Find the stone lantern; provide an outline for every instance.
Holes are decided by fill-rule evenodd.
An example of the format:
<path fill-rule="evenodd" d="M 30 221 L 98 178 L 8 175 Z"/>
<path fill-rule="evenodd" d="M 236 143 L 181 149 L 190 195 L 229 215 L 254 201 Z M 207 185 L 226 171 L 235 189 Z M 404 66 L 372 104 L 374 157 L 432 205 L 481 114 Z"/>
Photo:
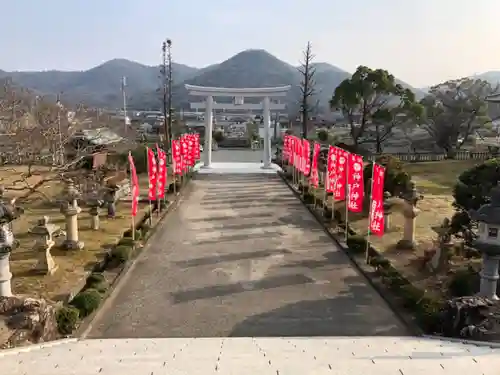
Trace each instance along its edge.
<path fill-rule="evenodd" d="M 482 206 L 476 211 L 469 212 L 471 219 L 478 222 L 478 228 L 477 237 L 472 244 L 477 250 L 481 252 L 483 256 L 482 265 L 482 269 L 480 273 L 480 288 L 479 295 L 494 300 L 498 300 L 497 292 L 497 283 L 499 278 L 500 244 L 500 186 L 497 186 L 491 190 L 491 202 Z"/>
<path fill-rule="evenodd" d="M 423 199 L 423 197 L 418 191 L 416 187 L 416 183 L 414 181 L 410 181 L 408 186 L 406 190 L 400 196 L 401 199 L 403 199 L 404 205 L 402 213 L 404 217 L 404 227 L 403 238 L 398 242 L 397 247 L 400 249 L 414 250 L 416 248 L 415 237 L 415 232 L 416 218 L 420 212 L 416 207 L 419 200 Z"/>
<path fill-rule="evenodd" d="M 89 198 L 87 202 L 87 204 L 89 207 L 90 224 L 90 228 L 93 230 L 99 230 L 100 227 L 99 210 L 102 206 L 104 203 L 104 201 L 100 199 L 96 191 Z"/>
<path fill-rule="evenodd" d="M 68 250 L 78 250 L 83 249 L 84 245 L 83 243 L 79 241 L 78 224 L 78 215 L 81 211 L 81 209 L 78 205 L 78 199 L 82 196 L 74 184 L 70 179 L 67 184 L 64 193 L 65 200 L 61 207 L 61 213 L 65 216 L 66 232 L 66 239 L 63 244 L 63 247 Z"/>
<path fill-rule="evenodd" d="M 393 202 L 390 201 L 391 195 L 387 190 L 384 194 L 383 209 L 384 207 L 384 231 L 387 232 L 391 227 L 391 216 L 392 212 Z"/>

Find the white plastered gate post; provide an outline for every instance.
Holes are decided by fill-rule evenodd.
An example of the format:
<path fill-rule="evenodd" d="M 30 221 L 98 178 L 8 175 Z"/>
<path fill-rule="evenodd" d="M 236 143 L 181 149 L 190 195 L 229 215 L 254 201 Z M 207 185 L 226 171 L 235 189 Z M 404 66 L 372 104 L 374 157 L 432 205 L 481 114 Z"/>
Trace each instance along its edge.
<path fill-rule="evenodd" d="M 203 87 L 186 84 L 185 86 L 191 96 L 206 97 L 205 101 L 200 103 L 192 103 L 192 107 L 201 108 L 205 108 L 205 125 L 204 166 L 208 168 L 211 166 L 212 158 L 212 142 L 213 120 L 212 114 L 214 109 L 242 109 L 255 110 L 262 109 L 264 122 L 264 135 L 263 168 L 267 169 L 271 168 L 271 148 L 270 121 L 271 109 L 285 109 L 285 104 L 271 103 L 270 98 L 275 97 L 285 97 L 292 86 L 271 87 L 263 88 L 235 88 Z M 236 98 L 255 97 L 259 97 L 263 98 L 262 104 L 242 104 L 214 103 L 214 97 L 232 97 Z"/>

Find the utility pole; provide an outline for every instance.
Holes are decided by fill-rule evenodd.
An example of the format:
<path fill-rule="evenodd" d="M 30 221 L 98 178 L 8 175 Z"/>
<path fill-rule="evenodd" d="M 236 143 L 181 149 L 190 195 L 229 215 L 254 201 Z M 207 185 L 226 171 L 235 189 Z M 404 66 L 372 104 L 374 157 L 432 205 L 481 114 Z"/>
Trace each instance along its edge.
<path fill-rule="evenodd" d="M 172 43 L 170 39 L 167 39 L 166 43 L 167 45 L 167 50 L 168 72 L 168 129 L 169 139 L 173 139 L 172 124 L 173 119 L 172 102 L 172 62 L 171 47 Z"/>
<path fill-rule="evenodd" d="M 171 86 L 172 82 L 171 55 L 171 40 L 168 39 L 162 43 L 162 62 L 161 66 L 162 86 L 163 98 L 162 102 L 163 110 L 164 139 L 165 137 L 164 146 L 165 150 L 169 155 L 168 151 L 170 147 L 172 136 L 172 127 L 171 110 L 172 102 Z"/>
<path fill-rule="evenodd" d="M 60 94 L 57 94 L 56 104 L 57 106 L 57 118 L 58 132 L 59 138 L 57 156 L 58 154 L 57 160 L 57 164 L 61 164 L 60 165 L 64 164 L 64 156 L 63 141 L 62 132 L 61 115 L 61 111 L 62 105 L 60 99 Z"/>
<path fill-rule="evenodd" d="M 127 114 L 127 105 L 126 88 L 127 84 L 125 75 L 122 79 L 121 85 L 123 100 L 123 106 L 124 126 L 124 133 L 126 136 L 127 132 L 128 121 Z"/>

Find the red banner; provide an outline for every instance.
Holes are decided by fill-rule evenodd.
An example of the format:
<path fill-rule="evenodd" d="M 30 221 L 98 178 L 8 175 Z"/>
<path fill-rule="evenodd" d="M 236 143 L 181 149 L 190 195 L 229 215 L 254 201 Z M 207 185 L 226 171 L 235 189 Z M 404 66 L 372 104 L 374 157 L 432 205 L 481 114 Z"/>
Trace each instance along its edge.
<path fill-rule="evenodd" d="M 282 159 L 284 160 L 288 160 L 289 158 L 289 154 L 290 148 L 289 150 L 290 142 L 290 136 L 287 134 L 285 134 L 283 140 L 283 144 Z"/>
<path fill-rule="evenodd" d="M 302 139 L 302 154 L 303 162 L 302 160 L 303 166 L 302 173 L 306 176 L 310 175 L 311 169 L 311 160 L 310 155 L 311 151 L 310 142 L 306 139 Z"/>
<path fill-rule="evenodd" d="M 183 170 L 181 153 L 180 142 L 179 140 L 172 140 L 172 156 L 174 164 L 174 173 L 177 175 L 181 175 Z"/>
<path fill-rule="evenodd" d="M 319 143 L 314 143 L 311 171 L 310 177 L 309 179 L 312 186 L 316 188 L 319 186 L 319 181 L 318 164 L 318 160 L 320 149 L 321 147 Z"/>
<path fill-rule="evenodd" d="M 181 152 L 182 164 L 182 168 L 183 172 L 187 172 L 189 165 L 189 158 L 188 141 L 186 135 L 182 135 L 180 139 Z"/>
<path fill-rule="evenodd" d="M 372 188 L 371 193 L 371 202 L 369 222 L 369 229 L 370 233 L 379 236 L 383 236 L 384 232 L 384 209 L 383 205 L 384 195 L 384 188 L 385 168 L 377 164 L 374 164 L 373 167 Z"/>
<path fill-rule="evenodd" d="M 200 154 L 200 134 L 196 133 L 193 135 L 195 145 L 194 146 L 194 154 L 195 162 L 199 160 L 200 160 L 201 155 Z"/>
<path fill-rule="evenodd" d="M 132 156 L 130 152 L 128 158 L 129 161 L 131 177 L 131 194 L 132 198 L 131 205 L 131 215 L 135 217 L 137 215 L 138 209 L 139 194 L 140 194 L 139 188 L 139 184 L 135 165 L 135 164 Z"/>
<path fill-rule="evenodd" d="M 148 200 L 156 200 L 157 190 L 157 167 L 156 158 L 154 153 L 152 149 L 148 148 L 147 149 L 148 172 L 149 179 Z"/>
<path fill-rule="evenodd" d="M 335 191 L 335 184 L 337 177 L 337 164 L 338 148 L 333 146 L 329 146 L 327 166 L 326 174 L 325 179 L 325 188 L 326 192 L 331 193 Z"/>
<path fill-rule="evenodd" d="M 300 154 L 300 145 L 299 141 L 297 137 L 293 137 L 292 141 L 293 147 L 293 164 L 296 169 L 299 169 L 300 165 L 300 159 L 301 161 Z"/>
<path fill-rule="evenodd" d="M 363 167 L 363 160 L 362 156 L 355 154 L 350 154 L 348 160 L 348 190 L 349 194 L 348 201 L 348 207 L 349 211 L 356 212 L 362 212 L 363 208 L 364 190 Z"/>
<path fill-rule="evenodd" d="M 341 148 L 337 148 L 337 156 L 336 171 L 337 173 L 336 178 L 337 178 L 335 186 L 334 199 L 337 200 L 342 200 L 346 199 L 346 191 L 347 179 L 346 175 L 347 171 L 347 165 L 349 154 L 350 153 Z"/>
<path fill-rule="evenodd" d="M 157 194 L 158 198 L 164 198 L 165 194 L 165 189 L 167 182 L 167 154 L 157 145 L 158 164 L 157 183 Z"/>

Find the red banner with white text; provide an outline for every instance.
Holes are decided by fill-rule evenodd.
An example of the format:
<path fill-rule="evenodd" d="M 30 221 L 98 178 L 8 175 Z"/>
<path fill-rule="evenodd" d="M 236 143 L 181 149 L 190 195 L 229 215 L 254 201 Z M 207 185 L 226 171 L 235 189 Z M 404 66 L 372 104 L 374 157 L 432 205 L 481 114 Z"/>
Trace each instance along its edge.
<path fill-rule="evenodd" d="M 325 189 L 327 193 L 333 193 L 335 190 L 335 184 L 337 177 L 337 164 L 338 148 L 333 146 L 329 146 L 327 166 L 325 177 Z"/>
<path fill-rule="evenodd" d="M 174 165 L 174 173 L 177 175 L 181 175 L 183 170 L 182 161 L 181 151 L 180 142 L 179 140 L 172 140 L 172 157 Z"/>
<path fill-rule="evenodd" d="M 341 148 L 337 148 L 337 152 L 336 177 L 337 178 L 335 186 L 334 199 L 337 200 L 342 200 L 346 199 L 346 193 L 347 177 L 346 175 L 347 171 L 347 167 L 349 152 L 348 152 Z"/>
<path fill-rule="evenodd" d="M 349 211 L 358 213 L 362 212 L 363 208 L 364 190 L 363 167 L 363 160 L 362 156 L 355 154 L 350 154 L 348 158 L 348 191 L 349 195 L 348 200 L 348 207 Z"/>
<path fill-rule="evenodd" d="M 147 149 L 148 174 L 149 178 L 148 199 L 151 200 L 156 200 L 157 196 L 157 167 L 156 158 L 154 153 L 152 149 L 148 148 Z"/>
<path fill-rule="evenodd" d="M 165 189 L 167 185 L 167 153 L 157 146 L 158 163 L 157 180 L 157 194 L 158 198 L 164 198 L 165 194 Z"/>
<path fill-rule="evenodd" d="M 384 208 L 383 204 L 384 198 L 384 188 L 385 168 L 377 164 L 374 164 L 373 169 L 372 185 L 371 196 L 371 202 L 369 222 L 369 229 L 370 233 L 379 236 L 383 236 L 384 232 Z"/>

